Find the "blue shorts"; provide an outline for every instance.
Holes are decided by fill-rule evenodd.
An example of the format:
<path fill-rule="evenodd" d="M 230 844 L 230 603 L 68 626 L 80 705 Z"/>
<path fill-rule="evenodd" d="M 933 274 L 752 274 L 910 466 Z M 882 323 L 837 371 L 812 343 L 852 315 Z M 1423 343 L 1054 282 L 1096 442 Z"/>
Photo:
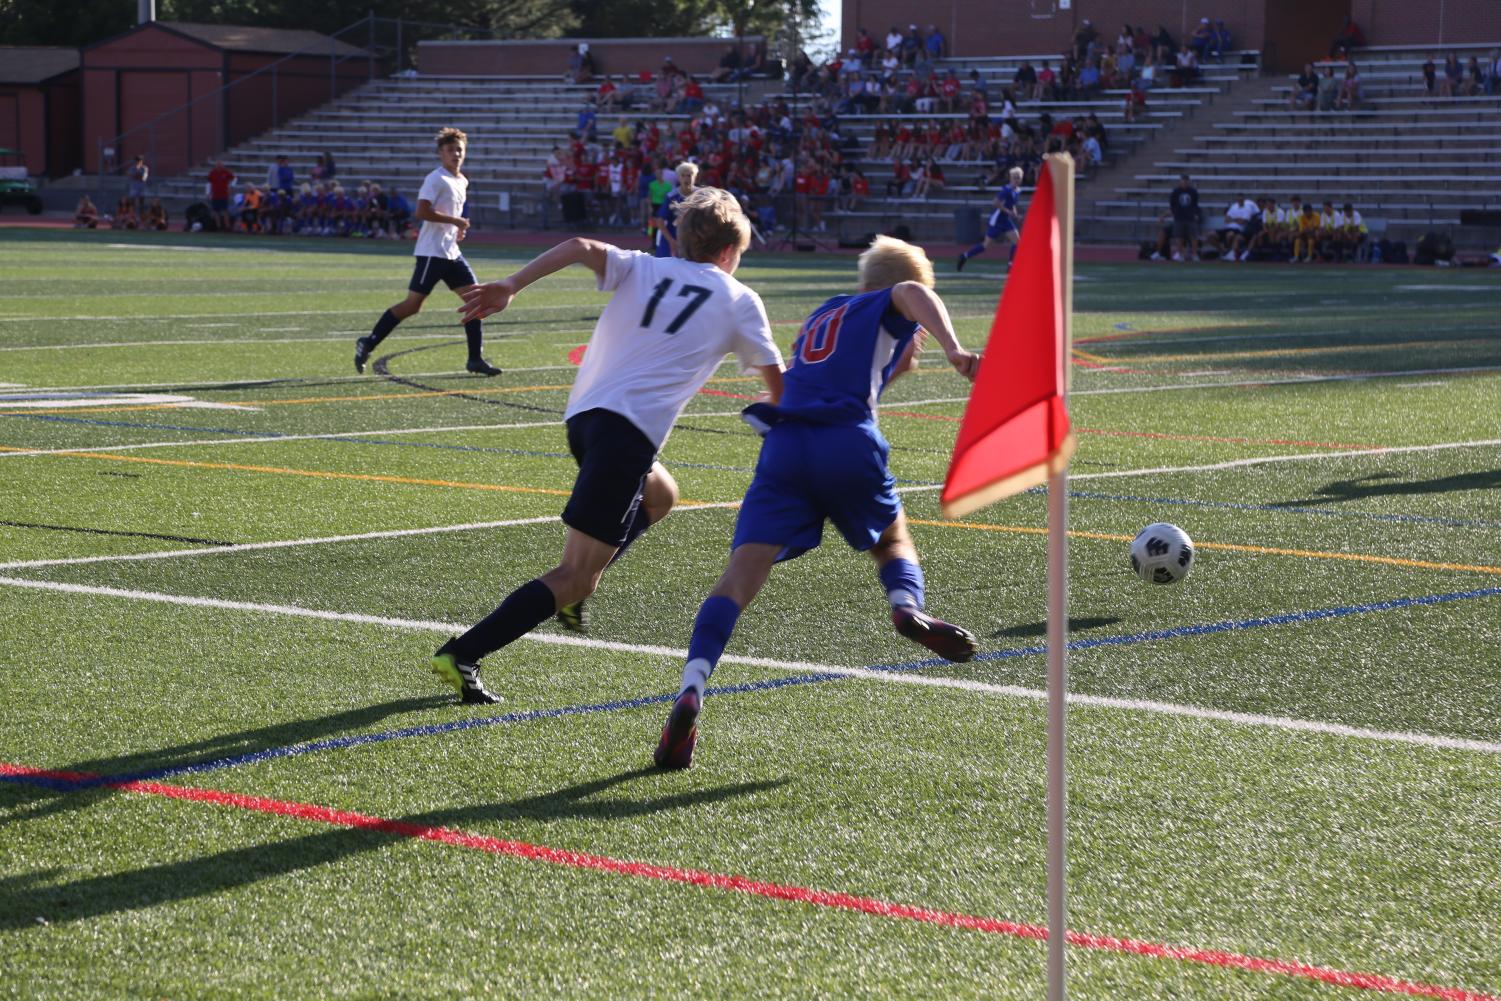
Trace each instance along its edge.
<path fill-rule="evenodd" d="M 430 294 L 441 279 L 451 290 L 477 284 L 477 279 L 467 262 L 462 256 L 452 259 L 437 257 L 419 256 L 415 258 L 413 275 L 409 283 L 409 290 L 425 295 Z"/>
<path fill-rule="evenodd" d="M 992 220 L 987 227 L 986 236 L 993 240 L 999 239 L 1009 233 L 1013 233 L 1017 231 L 1015 224 L 1009 217 L 1002 214 L 997 221 L 993 213 Z"/>
<path fill-rule="evenodd" d="M 788 560 L 820 545 L 825 520 L 832 521 L 849 545 L 857 551 L 869 550 L 903 510 L 895 491 L 895 480 L 886 466 L 890 447 L 874 425 L 823 425 L 791 420 L 774 425 L 766 434 L 754 476 L 739 513 L 732 546 L 750 543 L 778 544 L 784 547 L 777 560 Z"/>

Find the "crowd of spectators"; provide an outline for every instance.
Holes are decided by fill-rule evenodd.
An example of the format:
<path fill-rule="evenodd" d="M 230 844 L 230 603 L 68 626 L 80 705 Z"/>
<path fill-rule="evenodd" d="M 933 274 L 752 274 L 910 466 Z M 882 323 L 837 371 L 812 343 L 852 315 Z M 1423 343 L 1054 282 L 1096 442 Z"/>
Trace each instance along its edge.
<path fill-rule="evenodd" d="M 823 215 L 831 207 L 854 209 L 869 193 L 869 182 L 848 157 L 859 145 L 845 135 L 831 102 L 821 96 L 792 102 L 781 96 L 749 107 L 723 107 L 700 91 L 685 104 L 668 100 L 647 105 L 657 112 L 691 116 L 685 119 L 658 117 L 652 114 L 620 115 L 608 131 L 599 123 L 597 94 L 585 105 L 568 140 L 555 145 L 542 170 L 545 192 L 560 205 L 565 223 L 655 229 L 661 204 L 671 189 L 677 165 L 689 161 L 699 167 L 696 183 L 726 189 L 740 198 L 763 236 L 783 225 L 797 224 L 806 229 L 825 229 Z"/>
<path fill-rule="evenodd" d="M 1216 225 L 1207 228 L 1198 192 L 1186 173 L 1169 195 L 1168 211 L 1161 218 L 1162 227 L 1155 243 L 1142 248 L 1150 260 L 1197 261 L 1204 255 L 1228 262 L 1255 260 L 1301 263 L 1354 261 L 1361 257 L 1369 235 L 1364 219 L 1351 201 L 1337 207 L 1333 200 L 1324 200 L 1321 208 L 1312 200 L 1305 203 L 1300 196 L 1292 196 L 1287 206 L 1279 206 L 1273 197 L 1233 199 Z"/>
<path fill-rule="evenodd" d="M 274 235 L 307 235 L 376 238 L 405 238 L 414 208 L 395 188 L 385 190 L 377 183 L 368 180 L 346 190 L 338 177 L 337 165 L 331 153 L 319 154 L 307 180 L 299 183 L 287 156 L 279 156 L 269 169 L 264 184 L 244 183 L 221 161 L 214 164 L 207 177 L 207 203 L 188 207 L 185 226 L 192 231 L 206 230 Z"/>
<path fill-rule="evenodd" d="M 1431 54 L 1421 68 L 1425 92 L 1431 95 L 1446 97 L 1463 96 L 1494 95 L 1501 92 L 1501 50 L 1492 49 L 1483 62 L 1475 55 L 1463 62 L 1457 54 L 1451 52 L 1445 57 L 1441 72 Z"/>

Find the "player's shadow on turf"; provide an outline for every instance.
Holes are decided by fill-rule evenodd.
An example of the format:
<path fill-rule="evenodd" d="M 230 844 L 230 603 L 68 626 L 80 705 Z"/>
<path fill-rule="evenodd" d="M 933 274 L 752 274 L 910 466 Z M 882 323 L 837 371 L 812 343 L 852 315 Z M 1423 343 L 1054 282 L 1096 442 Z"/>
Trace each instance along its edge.
<path fill-rule="evenodd" d="M 0 931 L 32 927 L 39 917 L 56 924 L 130 911 L 238 889 L 265 880 L 335 863 L 409 839 L 415 829 L 443 827 L 471 830 L 476 823 L 573 819 L 610 820 L 702 806 L 778 788 L 791 779 L 739 783 L 636 798 L 590 799 L 597 794 L 627 782 L 653 777 L 662 782 L 674 782 L 674 777 L 648 767 L 509 802 L 465 805 L 390 820 L 403 834 L 339 827 L 287 840 L 275 841 L 122 872 L 86 877 L 61 884 L 37 886 L 53 869 L 0 881 Z M 162 840 L 172 841 L 171 830 L 161 828 Z M 464 869 L 472 874 L 474 862 L 467 862 Z"/>
<path fill-rule="evenodd" d="M 1482 472 L 1459 474 L 1426 480 L 1399 481 L 1394 473 L 1376 473 L 1357 478 L 1332 482 L 1320 489 L 1318 497 L 1314 498 L 1276 502 L 1272 507 L 1290 507 L 1337 503 L 1384 496 L 1435 494 L 1501 488 L 1501 469 Z"/>
<path fill-rule="evenodd" d="M 234 733 L 215 736 L 167 748 L 75 762 L 54 770 L 107 777 L 158 778 L 163 769 L 186 769 L 285 746 L 337 736 L 381 722 L 393 716 L 452 704 L 449 696 L 434 695 L 396 700 L 373 705 L 364 705 L 311 719 L 298 719 Z M 117 791 L 105 786 L 93 786 L 61 792 L 24 783 L 0 784 L 0 826 L 20 820 L 33 819 L 83 807 Z"/>
<path fill-rule="evenodd" d="M 1047 624 L 1046 620 L 1017 625 L 1001 629 L 991 635 L 996 638 L 1013 638 L 1017 639 L 1034 638 L 1042 638 L 1046 636 Z M 1106 627 L 1120 623 L 1120 619 L 1116 617 L 1088 617 L 1074 618 L 1070 617 L 1068 627 L 1070 633 Z"/>

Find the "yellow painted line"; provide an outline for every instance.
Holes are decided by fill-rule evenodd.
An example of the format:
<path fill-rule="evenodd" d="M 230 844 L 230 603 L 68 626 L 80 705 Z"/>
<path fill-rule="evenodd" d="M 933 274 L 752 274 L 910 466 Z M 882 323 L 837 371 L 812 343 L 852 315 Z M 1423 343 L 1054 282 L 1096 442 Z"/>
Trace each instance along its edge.
<path fill-rule="evenodd" d="M 1087 352 L 1075 347 L 1072 350 L 1073 355 L 1084 360 L 1100 364 L 1116 364 L 1116 361 L 1100 355 Z"/>
<path fill-rule="evenodd" d="M 1446 340 L 1429 340 L 1394 343 L 1318 346 L 1245 351 L 1184 354 L 1128 356 L 1110 359 L 1110 364 L 1231 360 L 1298 355 L 1308 355 L 1418 348 L 1446 347 L 1495 340 L 1483 337 Z"/>
<path fill-rule="evenodd" d="M 1228 543 L 1194 542 L 1197 549 L 1242 552 L 1263 555 L 1289 556 L 1308 559 L 1349 561 L 1432 570 L 1467 572 L 1501 575 L 1501 566 L 1476 565 L 1427 561 L 1377 555 L 1294 549 Z M 1016 534 L 1047 535 L 1045 527 L 1004 525 L 908 518 L 909 523 L 926 526 Z M 1071 538 L 1129 542 L 1134 536 L 1119 534 L 1072 530 L 1068 533 Z"/>

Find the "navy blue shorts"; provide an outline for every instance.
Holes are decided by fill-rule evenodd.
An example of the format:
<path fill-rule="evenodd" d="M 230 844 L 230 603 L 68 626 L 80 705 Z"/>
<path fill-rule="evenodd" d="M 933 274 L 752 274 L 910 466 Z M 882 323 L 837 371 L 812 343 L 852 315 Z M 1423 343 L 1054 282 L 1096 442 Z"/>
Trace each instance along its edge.
<path fill-rule="evenodd" d="M 561 518 L 566 525 L 604 543 L 619 546 L 625 542 L 631 524 L 641 503 L 645 480 L 656 460 L 657 448 L 646 435 L 624 416 L 605 409 L 592 409 L 575 415 L 567 420 L 567 437 L 569 448 L 579 467 L 579 473 Z"/>
<path fill-rule="evenodd" d="M 1003 213 L 996 212 L 992 217 L 993 221 L 987 225 L 986 236 L 993 240 L 1000 239 L 1007 234 L 1017 232 L 1017 227 L 1011 218 Z M 998 214 L 999 218 L 995 219 Z"/>
<path fill-rule="evenodd" d="M 832 521 L 848 544 L 857 551 L 869 550 L 903 510 L 895 491 L 895 480 L 888 468 L 889 446 L 874 425 L 824 425 L 784 420 L 766 433 L 754 477 L 739 512 L 732 546 L 755 543 L 783 545 L 779 560 L 790 559 L 820 545 L 825 520 Z"/>
<path fill-rule="evenodd" d="M 479 283 L 467 261 L 461 256 L 451 260 L 446 258 L 419 256 L 415 258 L 413 275 L 409 284 L 409 290 L 425 295 L 429 294 L 441 279 L 451 289 L 461 288 Z"/>

